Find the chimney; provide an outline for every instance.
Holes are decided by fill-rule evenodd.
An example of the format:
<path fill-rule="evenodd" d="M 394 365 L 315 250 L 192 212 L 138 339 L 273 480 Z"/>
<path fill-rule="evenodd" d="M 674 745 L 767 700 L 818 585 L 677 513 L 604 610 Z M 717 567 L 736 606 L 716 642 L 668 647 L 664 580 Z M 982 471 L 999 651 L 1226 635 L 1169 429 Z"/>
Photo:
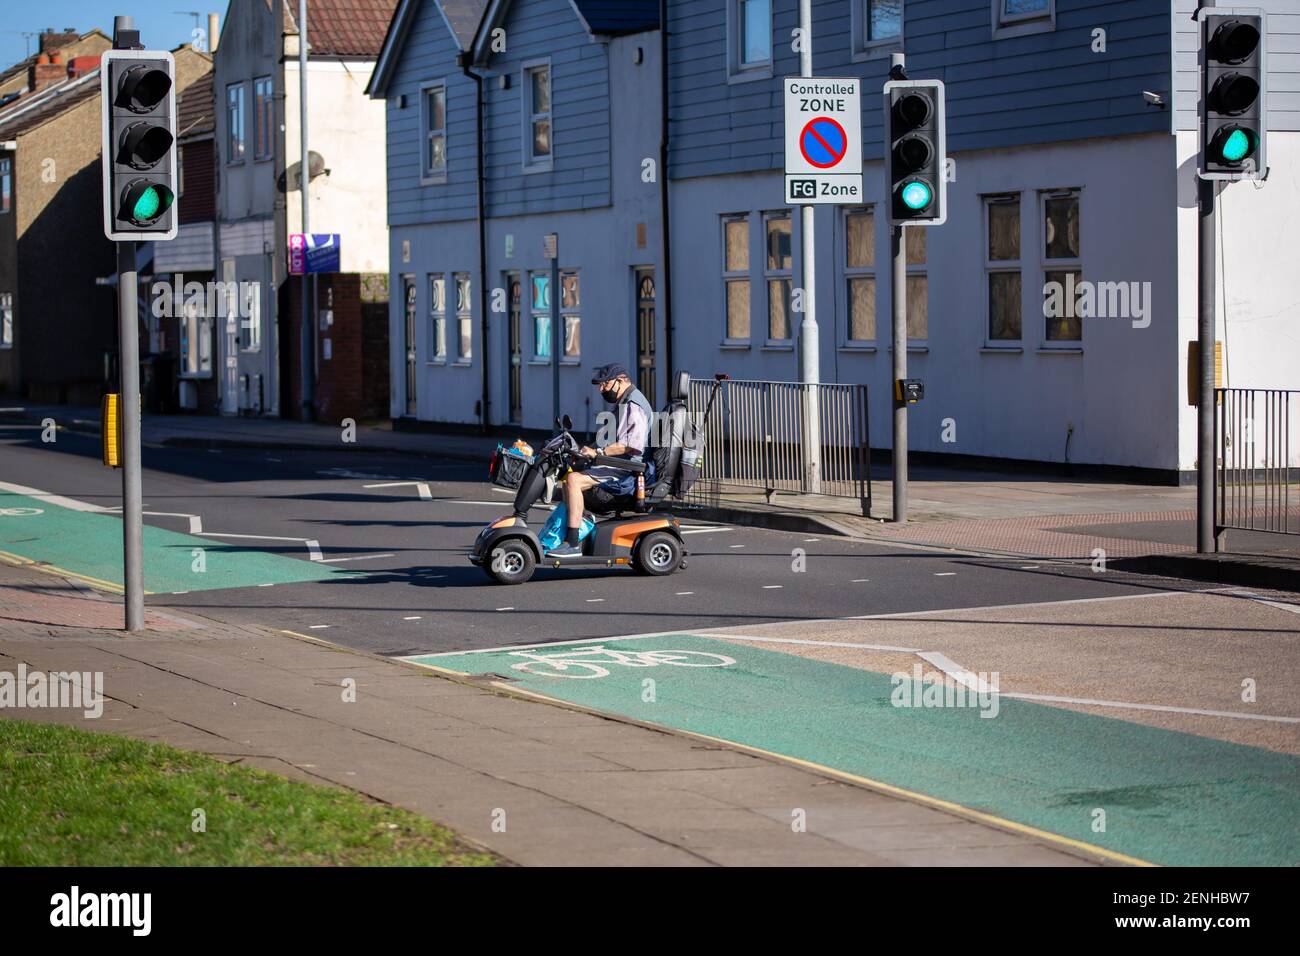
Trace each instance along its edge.
<path fill-rule="evenodd" d="M 32 92 L 37 92 L 60 82 L 67 77 L 67 66 L 60 55 L 57 63 L 52 61 L 52 57 L 45 53 L 40 53 L 29 70 L 28 88 Z"/>
<path fill-rule="evenodd" d="M 51 26 L 42 32 L 39 37 L 39 52 L 48 53 L 72 43 L 79 39 L 79 34 L 73 27 L 66 28 L 61 32 L 55 32 Z"/>
<path fill-rule="evenodd" d="M 217 49 L 219 38 L 219 15 L 216 13 L 208 13 L 208 53 L 215 53 Z"/>

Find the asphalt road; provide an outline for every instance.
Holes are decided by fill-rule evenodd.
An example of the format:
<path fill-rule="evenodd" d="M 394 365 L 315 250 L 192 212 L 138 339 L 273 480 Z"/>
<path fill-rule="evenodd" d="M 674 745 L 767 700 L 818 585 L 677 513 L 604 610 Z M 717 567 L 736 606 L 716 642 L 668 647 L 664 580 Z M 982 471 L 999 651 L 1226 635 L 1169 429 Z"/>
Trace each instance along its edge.
<path fill-rule="evenodd" d="M 357 574 L 316 581 L 153 594 L 149 604 L 197 609 L 209 617 L 293 630 L 359 649 L 394 655 L 477 649 L 521 643 L 965 607 L 979 607 L 1138 593 L 1150 587 L 1142 579 L 1042 562 L 988 559 L 845 539 L 693 522 L 688 528 L 689 566 L 668 578 L 645 578 L 624 570 L 540 570 L 529 584 L 507 588 L 493 583 L 465 557 L 479 527 L 509 510 L 510 497 L 485 482 L 486 465 L 454 461 L 438 462 L 379 453 L 145 448 L 144 498 L 148 524 L 184 533 L 196 515 L 213 547 L 275 553 L 306 562 L 312 540 L 324 562 Z M 107 507 L 120 505 L 120 473 L 101 466 L 95 438 L 63 431 L 55 444 L 42 444 L 38 428 L 0 425 L 0 481 Z"/>

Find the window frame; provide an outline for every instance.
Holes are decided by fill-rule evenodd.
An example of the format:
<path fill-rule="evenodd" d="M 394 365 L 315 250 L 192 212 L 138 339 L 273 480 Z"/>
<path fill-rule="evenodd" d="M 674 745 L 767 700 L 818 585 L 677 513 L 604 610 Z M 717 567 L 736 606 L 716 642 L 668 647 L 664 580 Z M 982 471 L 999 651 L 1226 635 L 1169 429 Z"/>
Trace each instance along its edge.
<path fill-rule="evenodd" d="M 774 51 L 774 40 L 772 23 L 774 15 L 773 0 L 765 0 L 768 4 L 768 56 L 766 60 L 747 63 L 743 62 L 742 54 L 744 43 L 742 6 L 755 0 L 727 0 L 727 83 L 751 82 L 773 77 Z"/>
<path fill-rule="evenodd" d="M 529 285 L 529 309 L 527 310 L 532 328 L 532 356 L 529 364 L 549 365 L 555 356 L 554 341 L 548 341 L 549 354 L 541 355 L 538 349 L 539 340 L 538 331 L 538 317 L 544 317 L 546 324 L 548 339 L 550 339 L 551 303 L 554 290 L 550 288 L 551 276 L 551 268 L 527 270 L 526 275 Z M 534 281 L 536 277 L 542 277 L 546 280 L 548 291 L 548 299 L 546 305 L 539 309 L 534 303 Z"/>
<path fill-rule="evenodd" d="M 226 166 L 243 165 L 247 159 L 247 148 L 246 99 L 243 80 L 226 86 Z M 238 124 L 238 139 L 235 138 L 235 129 Z M 237 157 L 235 151 L 236 141 L 239 147 Z M 232 94 L 238 94 L 234 98 L 237 102 L 232 102 Z M 236 121 L 234 114 L 238 114 Z"/>
<path fill-rule="evenodd" d="M 1023 216 L 1024 206 L 1023 197 L 1020 191 L 981 194 L 981 202 L 984 256 L 983 329 L 983 349 L 987 351 L 1023 352 L 1025 327 L 1024 293 L 1025 289 L 1025 247 L 1026 233 Z M 991 334 L 992 328 L 991 277 L 995 274 L 1019 274 L 1021 278 L 1020 335 L 1014 339 L 994 339 Z M 1007 205 L 1016 204 L 1019 223 L 1018 256 L 1013 260 L 991 258 L 991 207 L 995 205 Z"/>
<path fill-rule="evenodd" d="M 877 262 L 879 246 L 876 233 L 877 223 L 876 204 L 869 203 L 857 206 L 843 206 L 839 219 L 843 249 L 840 265 L 841 288 L 846 298 L 843 311 L 844 319 L 839 348 L 848 351 L 875 351 L 879 340 L 880 329 L 879 312 L 880 287 Z M 852 298 L 851 287 L 853 279 L 871 278 L 875 288 L 875 311 L 872 317 L 875 334 L 873 339 L 856 339 L 852 337 Z M 870 266 L 851 266 L 848 259 L 849 249 L 849 217 L 855 214 L 868 214 L 871 218 L 872 246 L 873 254 Z"/>
<path fill-rule="evenodd" d="M 909 350 L 928 350 L 929 317 L 928 300 L 928 231 L 924 233 L 925 261 L 921 263 L 913 263 L 908 259 L 906 246 L 907 236 L 915 230 L 929 230 L 927 225 L 908 225 L 903 231 L 904 256 L 906 272 L 905 281 L 917 277 L 925 279 L 926 283 L 926 333 L 925 337 L 913 338 L 908 332 L 907 341 Z M 914 299 L 909 293 L 908 300 L 909 306 Z"/>
<path fill-rule="evenodd" d="M 442 184 L 447 181 L 448 156 L 447 152 L 448 142 L 447 118 L 448 108 L 448 88 L 445 78 L 439 78 L 423 84 L 420 88 L 420 146 L 421 150 L 420 167 L 420 185 Z M 438 91 L 442 92 L 443 120 L 441 131 L 443 146 L 443 166 L 439 169 L 435 169 L 429 165 L 429 144 L 436 132 L 430 127 L 431 117 L 429 106 L 430 95 Z"/>
<path fill-rule="evenodd" d="M 13 185 L 14 179 L 12 154 L 0 158 L 0 215 L 10 214 L 13 209 Z"/>
<path fill-rule="evenodd" d="M 1044 309 L 1047 278 L 1048 272 L 1078 272 L 1078 282 L 1084 281 L 1084 272 L 1082 264 L 1082 187 L 1064 187 L 1039 190 L 1037 198 L 1038 229 L 1036 234 L 1039 252 L 1038 314 L 1044 319 L 1039 328 L 1039 351 L 1082 352 L 1084 340 L 1084 319 L 1079 316 L 1079 337 L 1075 339 L 1049 339 L 1047 333 L 1048 317 Z M 1079 228 L 1079 247 L 1077 256 L 1069 258 L 1049 258 L 1047 254 L 1047 202 L 1052 199 L 1070 197 L 1074 198 L 1078 206 Z"/>
<path fill-rule="evenodd" d="M 208 314 L 195 303 L 191 302 L 187 297 L 182 306 L 178 321 L 178 378 L 185 380 L 202 380 L 211 379 L 215 376 L 213 338 L 215 327 L 214 317 Z M 189 371 L 188 366 L 189 352 L 197 338 L 199 360 L 197 371 Z M 203 346 L 206 342 L 207 347 L 206 368 L 202 362 L 203 354 Z M 192 319 L 196 335 L 190 335 L 190 324 Z M 193 315 L 188 313 L 193 305 Z"/>
<path fill-rule="evenodd" d="M 721 268 L 721 313 L 723 325 L 722 347 L 727 348 L 750 348 L 753 338 L 754 310 L 753 279 L 752 273 L 753 261 L 752 252 L 753 242 L 751 217 L 749 212 L 737 213 L 725 213 L 720 216 Z M 743 338 L 730 336 L 729 318 L 730 319 L 728 290 L 729 284 L 743 282 L 748 285 L 749 336 Z M 727 225 L 733 222 L 743 222 L 746 241 L 746 262 L 743 270 L 728 270 L 727 249 Z"/>
<path fill-rule="evenodd" d="M 991 0 L 992 39 L 996 40 L 1054 31 L 1056 27 L 1056 0 L 1046 0 L 1049 8 L 1044 12 L 1005 14 L 1005 0 Z"/>
<path fill-rule="evenodd" d="M 577 268 L 562 269 L 560 271 L 560 324 L 561 346 L 559 360 L 561 364 L 578 365 L 581 361 L 581 319 L 582 305 L 581 270 Z M 567 277 L 576 278 L 578 285 L 578 301 L 576 305 L 566 306 L 564 302 L 564 282 Z M 570 319 L 574 319 L 578 335 L 578 351 L 572 355 L 568 355 L 567 346 L 569 339 Z"/>
<path fill-rule="evenodd" d="M 764 348 L 783 349 L 793 349 L 796 332 L 793 307 L 793 280 L 795 248 L 795 217 L 792 209 L 782 210 L 767 210 L 762 213 L 763 260 L 763 282 L 766 323 L 764 341 Z M 780 220 L 788 221 L 790 225 L 790 269 L 785 269 L 770 267 L 770 223 Z M 791 291 L 790 300 L 786 310 L 787 338 L 772 338 L 772 294 L 771 283 L 775 281 L 785 281 Z"/>
<path fill-rule="evenodd" d="M 274 87 L 273 78 L 269 75 L 254 78 L 253 83 L 254 116 L 255 128 L 253 158 L 254 162 L 273 160 L 275 153 L 274 142 L 275 124 Z M 266 114 L 268 118 L 266 124 L 266 152 L 260 152 L 258 146 L 258 138 L 261 134 L 264 116 L 262 108 L 264 101 L 267 105 Z M 259 85 L 266 83 L 267 94 L 264 99 L 259 91 Z"/>
<path fill-rule="evenodd" d="M 2 292 L 0 296 L 0 349 L 12 349 L 15 342 L 14 330 L 15 326 L 13 314 L 13 292 Z"/>
<path fill-rule="evenodd" d="M 554 164 L 555 149 L 554 92 L 554 73 L 549 56 L 525 61 L 520 64 L 520 115 L 522 123 L 522 138 L 521 171 L 526 174 L 552 171 Z M 532 99 L 532 75 L 543 70 L 548 74 L 548 110 L 543 113 L 534 113 Z M 544 118 L 549 124 L 549 152 L 541 157 L 533 154 L 533 125 Z"/>
<path fill-rule="evenodd" d="M 454 365 L 461 366 L 473 365 L 473 281 L 469 270 L 451 273 L 451 287 L 456 296 L 455 313 L 457 324 L 457 351 Z M 462 352 L 465 341 L 464 333 L 467 324 L 469 332 L 469 352 Z M 462 282 L 466 285 L 463 306 L 460 291 Z"/>
<path fill-rule="evenodd" d="M 447 364 L 446 343 L 446 292 L 447 278 L 445 273 L 437 272 L 429 272 L 426 276 L 426 286 L 429 296 L 428 306 L 430 343 L 426 364 L 443 365 Z M 434 282 L 441 281 L 441 308 L 435 308 L 436 300 L 433 291 Z"/>
<path fill-rule="evenodd" d="M 900 23 L 898 36 L 874 40 L 868 39 L 866 34 L 870 24 L 869 6 L 873 0 L 852 0 L 850 5 L 851 37 L 851 62 L 858 62 L 886 57 L 895 52 L 903 52 L 905 47 L 907 0 L 900 0 Z"/>

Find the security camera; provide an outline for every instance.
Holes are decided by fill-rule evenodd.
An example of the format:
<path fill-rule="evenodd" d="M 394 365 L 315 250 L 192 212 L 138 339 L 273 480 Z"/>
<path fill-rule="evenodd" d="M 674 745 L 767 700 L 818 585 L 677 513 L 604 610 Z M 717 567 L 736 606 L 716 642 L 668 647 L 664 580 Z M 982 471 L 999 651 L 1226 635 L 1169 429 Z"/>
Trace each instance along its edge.
<path fill-rule="evenodd" d="M 1143 91 L 1143 95 L 1144 99 L 1148 105 L 1164 109 L 1166 105 L 1163 96 L 1157 93 L 1149 91 Z"/>

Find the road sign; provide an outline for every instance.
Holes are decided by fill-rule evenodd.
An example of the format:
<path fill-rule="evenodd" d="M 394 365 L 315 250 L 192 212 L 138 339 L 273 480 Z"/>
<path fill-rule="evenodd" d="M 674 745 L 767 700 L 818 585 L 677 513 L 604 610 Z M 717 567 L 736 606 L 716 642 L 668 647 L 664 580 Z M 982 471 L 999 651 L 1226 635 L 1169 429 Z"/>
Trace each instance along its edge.
<path fill-rule="evenodd" d="M 793 204 L 857 204 L 863 202 L 860 83 L 858 78 L 824 78 L 790 77 L 785 80 L 784 97 L 786 202 Z"/>

